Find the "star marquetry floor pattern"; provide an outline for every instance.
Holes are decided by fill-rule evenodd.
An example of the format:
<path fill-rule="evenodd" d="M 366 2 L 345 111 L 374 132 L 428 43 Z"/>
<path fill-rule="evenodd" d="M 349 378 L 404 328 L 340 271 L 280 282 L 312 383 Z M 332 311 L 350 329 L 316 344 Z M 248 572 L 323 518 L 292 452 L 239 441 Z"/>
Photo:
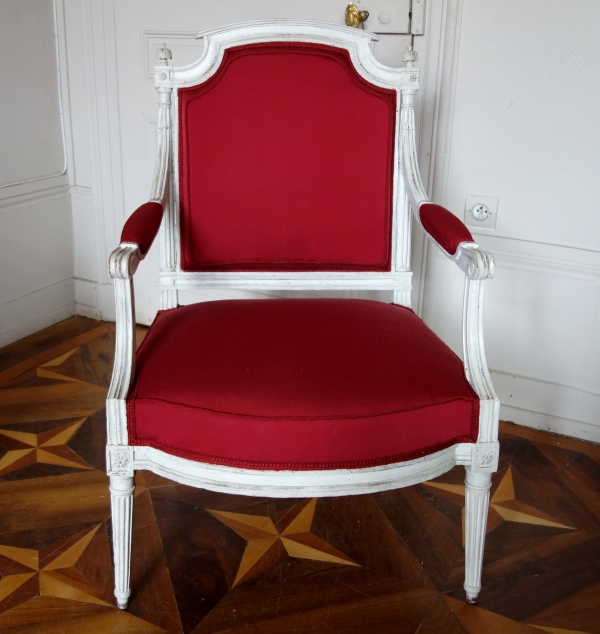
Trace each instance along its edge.
<path fill-rule="evenodd" d="M 183 486 L 147 472 L 138 472 L 135 499 L 131 606 L 126 613 L 115 608 L 112 591 L 110 504 L 105 466 L 105 399 L 112 366 L 115 325 L 76 317 L 0 350 L 0 631 L 4 634 L 35 633 L 252 633 L 479 634 L 600 634 L 600 446 L 502 423 L 500 469 L 493 479 L 483 574 L 484 585 L 477 607 L 466 604 L 463 590 L 464 470 L 457 468 L 434 481 L 401 490 L 355 497 L 281 500 L 219 494 Z"/>

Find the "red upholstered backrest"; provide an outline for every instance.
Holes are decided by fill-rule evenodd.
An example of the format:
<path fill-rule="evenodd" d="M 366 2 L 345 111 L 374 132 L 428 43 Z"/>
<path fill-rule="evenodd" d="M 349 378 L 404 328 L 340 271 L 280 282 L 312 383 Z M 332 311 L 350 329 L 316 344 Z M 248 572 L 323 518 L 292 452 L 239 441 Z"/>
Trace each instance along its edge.
<path fill-rule="evenodd" d="M 228 49 L 216 74 L 201 85 L 179 89 L 179 165 L 181 245 L 181 268 L 186 271 L 388 271 L 391 267 L 391 241 L 396 92 L 371 85 L 355 71 L 347 51 L 324 45 L 297 43 L 265 43 Z"/>

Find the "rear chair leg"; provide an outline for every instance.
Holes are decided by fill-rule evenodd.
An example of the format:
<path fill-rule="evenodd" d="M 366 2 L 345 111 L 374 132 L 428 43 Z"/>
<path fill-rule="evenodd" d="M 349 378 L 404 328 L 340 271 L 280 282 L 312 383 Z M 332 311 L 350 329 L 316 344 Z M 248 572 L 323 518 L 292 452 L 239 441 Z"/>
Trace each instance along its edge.
<path fill-rule="evenodd" d="M 489 502 L 489 493 L 491 486 L 491 473 L 472 472 L 470 468 L 466 466 L 466 474 L 465 547 L 465 578 L 464 587 L 468 603 L 475 604 L 481 588 L 481 578 L 485 537 Z"/>
<path fill-rule="evenodd" d="M 130 593 L 130 570 L 132 527 L 133 495 L 135 487 L 134 478 L 129 476 L 111 475 L 110 480 L 113 538 L 113 545 L 115 580 L 115 595 L 119 609 L 126 609 Z"/>

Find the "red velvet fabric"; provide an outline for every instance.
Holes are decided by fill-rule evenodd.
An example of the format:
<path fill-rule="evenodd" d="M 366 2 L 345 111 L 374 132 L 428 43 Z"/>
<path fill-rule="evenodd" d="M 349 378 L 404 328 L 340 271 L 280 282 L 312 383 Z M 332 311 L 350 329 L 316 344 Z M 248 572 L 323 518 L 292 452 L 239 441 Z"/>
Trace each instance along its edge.
<path fill-rule="evenodd" d="M 325 45 L 294 43 L 265 43 L 228 49 L 217 73 L 201 85 L 179 90 L 181 265 L 184 271 L 390 270 L 396 92 L 371 85 L 357 74 L 346 51 Z"/>
<path fill-rule="evenodd" d="M 466 381 L 461 361 L 410 309 L 366 300 L 316 299 L 278 299 L 270 300 L 229 300 L 200 303 L 159 313 L 137 355 L 137 375 L 127 406 L 131 444 L 153 446 L 197 461 L 257 469 L 326 469 L 374 466 L 418 457 L 458 442 L 476 442 L 478 429 L 479 399 Z"/>
<path fill-rule="evenodd" d="M 139 245 L 140 253 L 145 256 L 157 235 L 162 220 L 163 212 L 162 206 L 156 202 L 147 202 L 139 207 L 128 219 L 123 228 L 121 235 L 121 242 L 131 242 Z"/>
<path fill-rule="evenodd" d="M 431 237 L 451 255 L 455 254 L 459 244 L 462 242 L 473 242 L 472 234 L 459 218 L 443 207 L 439 205 L 431 203 L 423 203 L 419 209 L 419 217 L 424 228 Z"/>

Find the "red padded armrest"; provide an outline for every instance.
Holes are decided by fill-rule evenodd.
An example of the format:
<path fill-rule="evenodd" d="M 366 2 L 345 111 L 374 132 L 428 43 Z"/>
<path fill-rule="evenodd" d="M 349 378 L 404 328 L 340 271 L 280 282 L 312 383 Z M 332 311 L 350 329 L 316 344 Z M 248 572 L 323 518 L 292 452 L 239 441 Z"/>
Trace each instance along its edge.
<path fill-rule="evenodd" d="M 155 238 L 159 229 L 163 213 L 162 205 L 156 202 L 147 202 L 139 207 L 128 219 L 123 228 L 121 235 L 121 242 L 129 242 L 138 244 L 141 255 L 143 256 L 147 253 Z"/>
<path fill-rule="evenodd" d="M 423 203 L 419 209 L 419 217 L 422 225 L 426 231 L 445 251 L 451 255 L 455 254 L 459 244 L 462 242 L 472 242 L 474 241 L 471 233 L 461 220 L 445 208 L 439 205 L 431 203 Z"/>

